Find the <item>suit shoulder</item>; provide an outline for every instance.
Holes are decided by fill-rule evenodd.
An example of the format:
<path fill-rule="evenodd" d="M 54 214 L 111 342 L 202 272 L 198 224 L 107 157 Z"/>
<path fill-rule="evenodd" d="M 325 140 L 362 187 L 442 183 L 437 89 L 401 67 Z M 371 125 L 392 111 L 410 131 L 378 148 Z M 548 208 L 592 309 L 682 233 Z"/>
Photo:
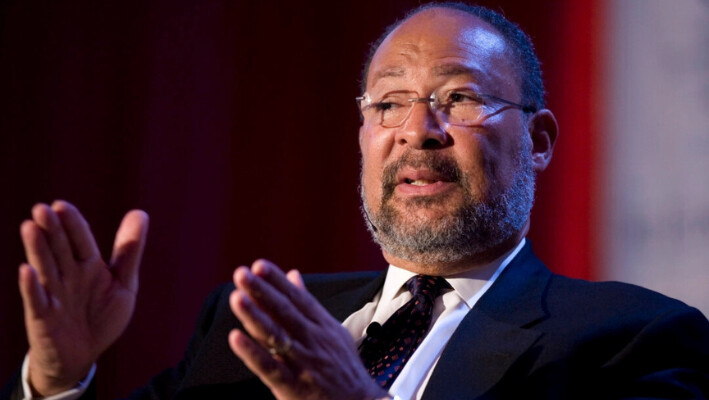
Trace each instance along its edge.
<path fill-rule="evenodd" d="M 653 320 L 664 315 L 675 314 L 689 314 L 696 315 L 700 318 L 705 319 L 699 311 L 678 300 L 652 290 L 637 285 L 615 281 L 593 282 L 554 275 L 549 284 L 547 300 L 550 308 L 560 310 L 567 310 L 572 313 L 576 313 L 580 311 L 589 318 L 596 317 L 607 319 L 616 317 L 627 320 L 631 319 L 637 322 Z"/>
<path fill-rule="evenodd" d="M 337 294 L 354 288 L 363 286 L 372 282 L 383 272 L 379 271 L 360 271 L 359 272 L 325 273 L 304 274 L 303 279 L 308 290 L 312 292 L 323 294 L 327 297 L 327 294 Z M 224 302 L 235 288 L 233 282 L 228 282 L 220 285 L 210 292 L 204 301 L 203 308 L 209 308 L 214 306 L 218 303 Z"/>
<path fill-rule="evenodd" d="M 380 271 L 365 271 L 361 272 L 327 273 L 311 274 L 307 274 L 303 276 L 304 281 L 308 290 L 314 293 L 318 293 L 320 297 L 325 298 L 369 284 L 383 273 Z"/>
<path fill-rule="evenodd" d="M 611 300 L 621 300 L 626 304 L 641 303 L 651 306 L 687 307 L 687 305 L 681 301 L 644 287 L 633 284 L 615 281 L 590 281 L 565 277 L 560 275 L 553 275 L 550 284 L 550 290 L 557 290 L 576 293 L 578 295 L 572 297 L 579 297 L 585 300 L 589 298 L 596 300 L 602 300 L 603 298 Z"/>

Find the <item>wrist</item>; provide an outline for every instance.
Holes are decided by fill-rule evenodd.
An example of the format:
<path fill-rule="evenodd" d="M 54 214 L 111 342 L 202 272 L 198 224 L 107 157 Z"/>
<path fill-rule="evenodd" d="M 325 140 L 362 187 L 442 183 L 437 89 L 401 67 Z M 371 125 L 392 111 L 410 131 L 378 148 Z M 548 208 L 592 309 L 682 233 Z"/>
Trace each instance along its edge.
<path fill-rule="evenodd" d="M 29 391 L 33 399 L 34 398 L 42 398 L 51 396 L 71 390 L 78 385 L 78 381 L 66 381 L 43 377 L 39 377 L 31 372 L 28 375 L 27 383 L 30 390 Z"/>
<path fill-rule="evenodd" d="M 43 371 L 35 370 L 36 366 L 30 360 L 30 354 L 28 353 L 23 362 L 21 372 L 21 378 L 22 390 L 26 399 L 37 398 L 43 398 L 56 395 L 65 395 L 75 392 L 80 395 L 87 389 L 95 374 L 96 368 L 95 364 L 91 365 L 87 373 L 80 377 L 75 379 L 58 379 L 51 375 L 44 374 Z"/>

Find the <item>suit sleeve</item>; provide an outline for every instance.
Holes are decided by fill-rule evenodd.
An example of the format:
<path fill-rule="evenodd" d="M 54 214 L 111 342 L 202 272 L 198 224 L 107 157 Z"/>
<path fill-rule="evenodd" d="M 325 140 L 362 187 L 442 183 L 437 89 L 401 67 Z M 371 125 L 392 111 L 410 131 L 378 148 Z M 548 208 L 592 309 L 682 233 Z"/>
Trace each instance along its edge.
<path fill-rule="evenodd" d="M 605 389 L 615 392 L 605 398 L 614 399 L 709 399 L 709 322 L 696 308 L 684 307 L 660 315 L 648 324 L 612 359 L 603 368 L 610 385 Z"/>

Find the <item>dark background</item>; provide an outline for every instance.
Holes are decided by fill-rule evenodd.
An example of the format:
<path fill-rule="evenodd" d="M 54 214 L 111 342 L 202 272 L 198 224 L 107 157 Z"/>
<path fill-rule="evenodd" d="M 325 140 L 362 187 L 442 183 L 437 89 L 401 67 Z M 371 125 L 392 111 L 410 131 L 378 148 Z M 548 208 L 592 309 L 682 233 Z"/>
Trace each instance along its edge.
<path fill-rule="evenodd" d="M 99 361 L 98 389 L 106 399 L 125 395 L 181 356 L 204 296 L 221 282 L 228 281 L 234 268 L 264 256 L 287 268 L 318 272 L 383 268 L 386 264 L 365 229 L 359 210 L 358 112 L 355 105 L 361 66 L 369 43 L 406 10 L 418 5 L 418 1 L 360 1 L 331 2 L 219 1 L 4 1 L 0 3 L 0 328 L 0 384 L 18 368 L 27 349 L 17 284 L 17 266 L 24 259 L 17 229 L 34 203 L 60 198 L 76 203 L 90 222 L 107 258 L 120 217 L 130 208 L 142 208 L 151 215 L 151 228 L 141 274 L 141 289 L 134 318 L 124 335 Z M 539 1 L 480 2 L 502 11 L 532 35 L 543 63 L 550 107 L 560 120 L 561 136 L 551 168 L 541 177 L 531 237 L 537 251 L 553 270 L 577 277 L 593 278 L 593 169 L 597 136 L 594 102 L 599 55 L 595 33 L 603 27 L 597 2 Z"/>

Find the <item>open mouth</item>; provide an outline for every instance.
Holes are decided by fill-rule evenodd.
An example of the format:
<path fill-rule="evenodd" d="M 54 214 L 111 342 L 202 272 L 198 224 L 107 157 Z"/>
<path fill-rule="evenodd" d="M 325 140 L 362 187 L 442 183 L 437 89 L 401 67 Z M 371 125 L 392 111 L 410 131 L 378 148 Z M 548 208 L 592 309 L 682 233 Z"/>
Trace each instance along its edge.
<path fill-rule="evenodd" d="M 420 179 L 415 179 L 404 178 L 404 183 L 416 186 L 423 186 L 433 184 L 439 181 L 436 180 Z"/>
<path fill-rule="evenodd" d="M 425 168 L 403 167 L 397 174 L 396 179 L 396 192 L 405 197 L 412 196 L 416 197 L 423 196 L 435 196 L 451 190 L 456 186 L 453 177 L 446 176 L 443 172 Z"/>
<path fill-rule="evenodd" d="M 400 159 L 385 167 L 383 175 L 383 202 L 395 195 L 404 198 L 424 197 L 433 198 L 456 190 L 462 186 L 462 174 L 457 164 L 452 158 L 433 154 L 425 154 L 415 157 L 410 154 L 405 154 Z"/>
<path fill-rule="evenodd" d="M 440 172 L 425 168 L 420 168 L 404 167 L 398 172 L 396 180 L 398 184 L 404 184 L 418 186 L 424 186 L 442 182 L 446 183 L 452 181 L 451 177 L 446 176 Z"/>

